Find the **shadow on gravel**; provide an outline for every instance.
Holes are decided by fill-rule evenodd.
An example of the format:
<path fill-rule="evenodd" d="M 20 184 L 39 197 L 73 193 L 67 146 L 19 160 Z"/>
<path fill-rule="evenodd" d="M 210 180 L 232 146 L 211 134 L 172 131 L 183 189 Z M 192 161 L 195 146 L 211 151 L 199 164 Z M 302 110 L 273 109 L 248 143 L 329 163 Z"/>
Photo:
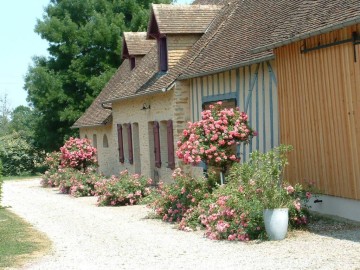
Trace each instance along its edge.
<path fill-rule="evenodd" d="M 330 237 L 342 240 L 346 240 L 360 243 L 360 223 L 358 222 L 342 219 L 335 217 L 326 216 L 315 214 L 317 215 L 312 215 L 311 220 L 309 224 L 309 232 L 323 236 Z"/>

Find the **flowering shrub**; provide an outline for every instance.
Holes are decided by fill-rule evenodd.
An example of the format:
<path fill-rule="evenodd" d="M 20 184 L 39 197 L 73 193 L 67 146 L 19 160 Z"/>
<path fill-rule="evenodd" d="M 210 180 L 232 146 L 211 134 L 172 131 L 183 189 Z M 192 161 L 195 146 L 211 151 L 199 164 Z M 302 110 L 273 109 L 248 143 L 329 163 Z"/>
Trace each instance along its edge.
<path fill-rule="evenodd" d="M 173 174 L 174 182 L 168 185 L 160 184 L 157 190 L 160 196 L 149 206 L 154 208 L 156 215 L 160 217 L 165 221 L 172 222 L 180 222 L 187 211 L 188 211 L 194 207 L 201 201 L 208 197 L 214 185 L 211 181 L 204 179 L 196 179 L 182 173 L 180 169 L 176 169 Z"/>
<path fill-rule="evenodd" d="M 101 177 L 97 174 L 95 170 L 90 167 L 84 172 L 80 171 L 76 169 L 70 168 L 60 168 L 57 173 L 58 177 L 58 184 L 60 192 L 65 194 L 69 194 L 72 196 L 76 197 L 89 196 L 93 196 L 95 192 L 95 184 L 99 181 Z"/>
<path fill-rule="evenodd" d="M 138 203 L 141 198 L 150 194 L 150 190 L 149 186 L 152 182 L 152 180 L 138 174 L 130 175 L 127 170 L 121 172 L 119 177 L 112 176 L 110 179 L 104 179 L 95 183 L 95 195 L 98 196 L 98 205 L 102 206 L 109 205 L 115 206 L 116 205 L 133 205 Z"/>
<path fill-rule="evenodd" d="M 240 160 L 235 154 L 236 145 L 243 143 L 248 143 L 252 137 L 257 133 L 251 129 L 247 121 L 248 117 L 245 112 L 240 112 L 239 109 L 221 109 L 221 101 L 214 105 L 210 105 L 210 109 L 202 111 L 202 120 L 193 123 L 189 122 L 188 128 L 184 130 L 182 135 L 177 143 L 178 149 L 176 152 L 177 157 L 184 161 L 185 164 L 191 164 L 195 165 L 202 161 L 209 165 L 222 168 L 224 172 L 229 165 Z"/>
<path fill-rule="evenodd" d="M 45 172 L 42 176 L 42 178 L 40 184 L 44 187 L 54 187 L 59 185 L 60 178 L 58 173 L 60 162 L 60 157 L 61 153 L 59 152 L 54 152 L 50 153 L 47 153 L 45 158 L 42 164 L 40 164 L 46 168 Z"/>
<path fill-rule="evenodd" d="M 205 236 L 214 240 L 232 240 L 247 241 L 253 239 L 261 238 L 264 233 L 264 226 L 262 216 L 262 208 L 258 200 L 252 200 L 251 195 L 240 192 L 238 181 L 231 180 L 230 182 L 214 191 L 214 192 L 208 200 L 202 202 L 194 209 L 188 212 L 187 214 L 181 222 L 178 228 L 187 230 L 192 229 L 200 224 L 206 229 Z"/>
<path fill-rule="evenodd" d="M 278 181 L 271 181 L 273 176 L 275 180 L 280 176 L 283 169 L 278 167 L 278 161 L 282 164 L 287 164 L 284 154 L 290 148 L 283 146 L 263 154 L 255 152 L 251 156 L 249 162 L 242 164 L 234 164 L 231 169 L 228 177 L 229 183 L 216 189 L 209 199 L 203 201 L 195 208 L 188 211 L 181 222 L 179 228 L 184 229 L 194 228 L 200 224 L 206 228 L 205 234 L 208 238 L 219 240 L 223 239 L 244 241 L 266 237 L 263 218 L 263 210 L 271 204 L 274 206 L 278 203 L 283 207 L 289 207 L 290 224 L 293 228 L 306 225 L 308 221 L 308 211 L 305 206 L 307 201 L 312 195 L 304 190 L 300 184 L 293 186 L 286 183 L 281 183 L 280 187 Z M 264 176 L 268 180 L 263 180 Z M 270 160 L 274 161 L 272 164 Z"/>
<path fill-rule="evenodd" d="M 61 154 L 60 158 L 62 167 L 69 167 L 85 171 L 87 167 L 92 165 L 96 165 L 97 160 L 96 159 L 96 148 L 92 147 L 89 139 L 83 138 L 85 139 L 76 138 L 71 138 L 65 142 L 64 146 L 60 148 Z"/>

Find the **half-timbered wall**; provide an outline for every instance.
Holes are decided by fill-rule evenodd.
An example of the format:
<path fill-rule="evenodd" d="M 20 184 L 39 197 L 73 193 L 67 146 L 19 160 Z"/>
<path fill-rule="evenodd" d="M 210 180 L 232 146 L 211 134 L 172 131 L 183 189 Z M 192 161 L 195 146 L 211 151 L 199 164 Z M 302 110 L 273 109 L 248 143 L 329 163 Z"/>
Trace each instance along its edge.
<path fill-rule="evenodd" d="M 192 117 L 192 122 L 201 119 L 201 113 L 203 104 L 207 102 L 230 99 L 236 99 L 236 103 L 240 110 L 248 113 L 250 125 L 258 132 L 258 136 L 253 139 L 248 146 L 240 146 L 240 155 L 243 161 L 247 159 L 250 152 L 257 150 L 264 152 L 269 150 L 274 147 L 278 146 L 279 142 L 278 112 L 277 85 L 274 70 L 274 61 L 268 61 L 207 76 L 199 77 L 191 80 L 191 88 L 190 93 Z"/>
<path fill-rule="evenodd" d="M 324 194 L 354 199 L 360 199 L 360 45 L 354 45 L 350 42 L 344 44 L 316 50 L 303 54 L 299 51 L 305 47 L 310 48 L 352 38 L 352 33 L 357 32 L 360 36 L 360 25 L 358 25 L 335 31 L 279 48 L 275 50 L 278 82 L 281 136 L 281 142 L 293 145 L 295 149 L 290 156 L 290 164 L 287 174 L 288 178 L 298 181 L 304 179 L 315 181 L 318 187 Z"/>

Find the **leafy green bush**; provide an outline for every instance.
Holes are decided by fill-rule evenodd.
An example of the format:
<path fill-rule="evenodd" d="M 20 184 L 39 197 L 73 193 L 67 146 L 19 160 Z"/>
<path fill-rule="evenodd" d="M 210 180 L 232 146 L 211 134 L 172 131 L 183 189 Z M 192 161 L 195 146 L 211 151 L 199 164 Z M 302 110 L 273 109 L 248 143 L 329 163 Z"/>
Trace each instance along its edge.
<path fill-rule="evenodd" d="M 2 201 L 2 187 L 3 183 L 2 176 L 2 163 L 0 158 L 0 207 L 1 209 Z"/>
<path fill-rule="evenodd" d="M 41 153 L 24 139 L 19 133 L 13 132 L 12 134 L 6 135 L 0 138 L 0 158 L 3 164 L 3 176 L 16 175 L 28 175 L 36 173 L 36 168 L 35 163 L 41 159 Z"/>
<path fill-rule="evenodd" d="M 119 177 L 112 176 L 110 179 L 104 179 L 100 181 L 95 184 L 95 195 L 98 196 L 98 205 L 101 206 L 109 205 L 113 206 L 120 205 L 133 205 L 138 203 L 140 199 L 150 194 L 150 190 L 149 186 L 152 182 L 152 180 L 138 174 L 130 175 L 126 169 L 125 171 L 121 172 Z"/>

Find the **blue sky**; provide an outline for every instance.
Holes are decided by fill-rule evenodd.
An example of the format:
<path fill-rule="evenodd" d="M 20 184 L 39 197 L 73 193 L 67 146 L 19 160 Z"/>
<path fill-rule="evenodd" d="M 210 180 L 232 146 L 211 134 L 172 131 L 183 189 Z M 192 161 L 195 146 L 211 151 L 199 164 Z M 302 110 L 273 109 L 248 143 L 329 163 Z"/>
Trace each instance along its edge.
<path fill-rule="evenodd" d="M 41 19 L 44 8 L 51 0 L 2 0 L 0 12 L 0 34 L 1 38 L 0 47 L 0 98 L 6 94 L 8 98 L 10 107 L 14 108 L 20 105 L 28 105 L 26 101 L 27 92 L 23 89 L 24 81 L 24 77 L 27 71 L 28 67 L 32 62 L 32 57 L 36 55 L 47 55 L 47 42 L 43 40 L 33 31 L 36 23 L 36 19 Z M 193 0 L 177 0 L 177 4 L 189 4 Z"/>

